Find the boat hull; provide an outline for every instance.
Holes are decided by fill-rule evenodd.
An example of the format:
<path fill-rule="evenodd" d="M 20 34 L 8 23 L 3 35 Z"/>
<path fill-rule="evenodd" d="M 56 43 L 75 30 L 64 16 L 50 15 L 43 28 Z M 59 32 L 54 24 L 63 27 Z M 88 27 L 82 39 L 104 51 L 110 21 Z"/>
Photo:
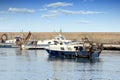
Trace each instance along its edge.
<path fill-rule="evenodd" d="M 50 45 L 45 44 L 47 45 L 22 45 L 22 49 L 33 50 L 42 50 L 48 47 Z"/>
<path fill-rule="evenodd" d="M 78 51 L 80 52 L 72 51 L 64 51 L 52 50 L 46 49 L 46 50 L 49 54 L 49 56 L 57 57 L 68 58 L 77 58 L 75 57 L 80 58 L 98 58 L 100 54 L 100 53 L 101 52 L 97 51 L 91 54 L 87 51 Z"/>
<path fill-rule="evenodd" d="M 17 45 L 9 44 L 0 44 L 0 48 L 19 48 Z"/>

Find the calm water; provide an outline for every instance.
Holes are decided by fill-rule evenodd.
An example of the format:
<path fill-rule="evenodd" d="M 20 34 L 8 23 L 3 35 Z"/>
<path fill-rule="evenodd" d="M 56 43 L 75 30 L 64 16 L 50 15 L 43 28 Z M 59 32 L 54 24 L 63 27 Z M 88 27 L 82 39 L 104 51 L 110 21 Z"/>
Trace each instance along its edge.
<path fill-rule="evenodd" d="M 7 49 L 1 48 L 0 51 L 0 80 L 120 80 L 120 52 L 118 51 L 103 51 L 99 59 L 93 60 L 91 61 L 87 59 L 62 59 L 64 60 L 52 58 L 48 57 L 48 55 L 46 51 L 42 50 L 27 50 L 22 51 L 18 49 Z"/>

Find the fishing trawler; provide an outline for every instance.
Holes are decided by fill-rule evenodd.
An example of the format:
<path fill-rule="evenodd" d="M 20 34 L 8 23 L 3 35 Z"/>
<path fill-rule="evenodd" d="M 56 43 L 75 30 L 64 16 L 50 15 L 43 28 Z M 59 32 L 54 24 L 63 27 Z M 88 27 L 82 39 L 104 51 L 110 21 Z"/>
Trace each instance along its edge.
<path fill-rule="evenodd" d="M 100 54 L 102 50 L 102 44 L 97 45 L 96 43 L 93 43 L 89 41 L 86 42 L 78 44 L 74 44 L 71 42 L 72 43 L 58 42 L 58 43 L 53 45 L 49 45 L 49 48 L 46 48 L 47 53 L 48 51 L 49 56 L 57 57 L 64 58 L 77 58 L 75 57 L 80 58 L 80 57 L 85 58 L 90 58 L 90 59 L 94 58 L 99 57 Z"/>

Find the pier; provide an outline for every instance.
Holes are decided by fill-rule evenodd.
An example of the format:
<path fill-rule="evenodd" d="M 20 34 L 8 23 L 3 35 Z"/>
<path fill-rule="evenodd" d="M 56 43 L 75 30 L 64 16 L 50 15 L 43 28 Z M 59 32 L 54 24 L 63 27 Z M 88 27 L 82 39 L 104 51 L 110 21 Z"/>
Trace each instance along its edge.
<path fill-rule="evenodd" d="M 113 43 L 109 44 L 111 43 L 107 44 L 109 43 L 104 43 L 103 45 L 103 49 L 106 50 L 120 50 L 120 44 L 111 44 Z"/>

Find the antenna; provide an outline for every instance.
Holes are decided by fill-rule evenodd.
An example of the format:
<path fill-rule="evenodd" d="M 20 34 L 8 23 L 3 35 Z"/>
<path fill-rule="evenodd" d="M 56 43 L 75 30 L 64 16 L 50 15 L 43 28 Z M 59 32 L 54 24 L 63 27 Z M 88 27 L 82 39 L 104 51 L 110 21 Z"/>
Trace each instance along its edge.
<path fill-rule="evenodd" d="M 60 29 L 60 33 L 62 36 L 62 29 Z"/>

